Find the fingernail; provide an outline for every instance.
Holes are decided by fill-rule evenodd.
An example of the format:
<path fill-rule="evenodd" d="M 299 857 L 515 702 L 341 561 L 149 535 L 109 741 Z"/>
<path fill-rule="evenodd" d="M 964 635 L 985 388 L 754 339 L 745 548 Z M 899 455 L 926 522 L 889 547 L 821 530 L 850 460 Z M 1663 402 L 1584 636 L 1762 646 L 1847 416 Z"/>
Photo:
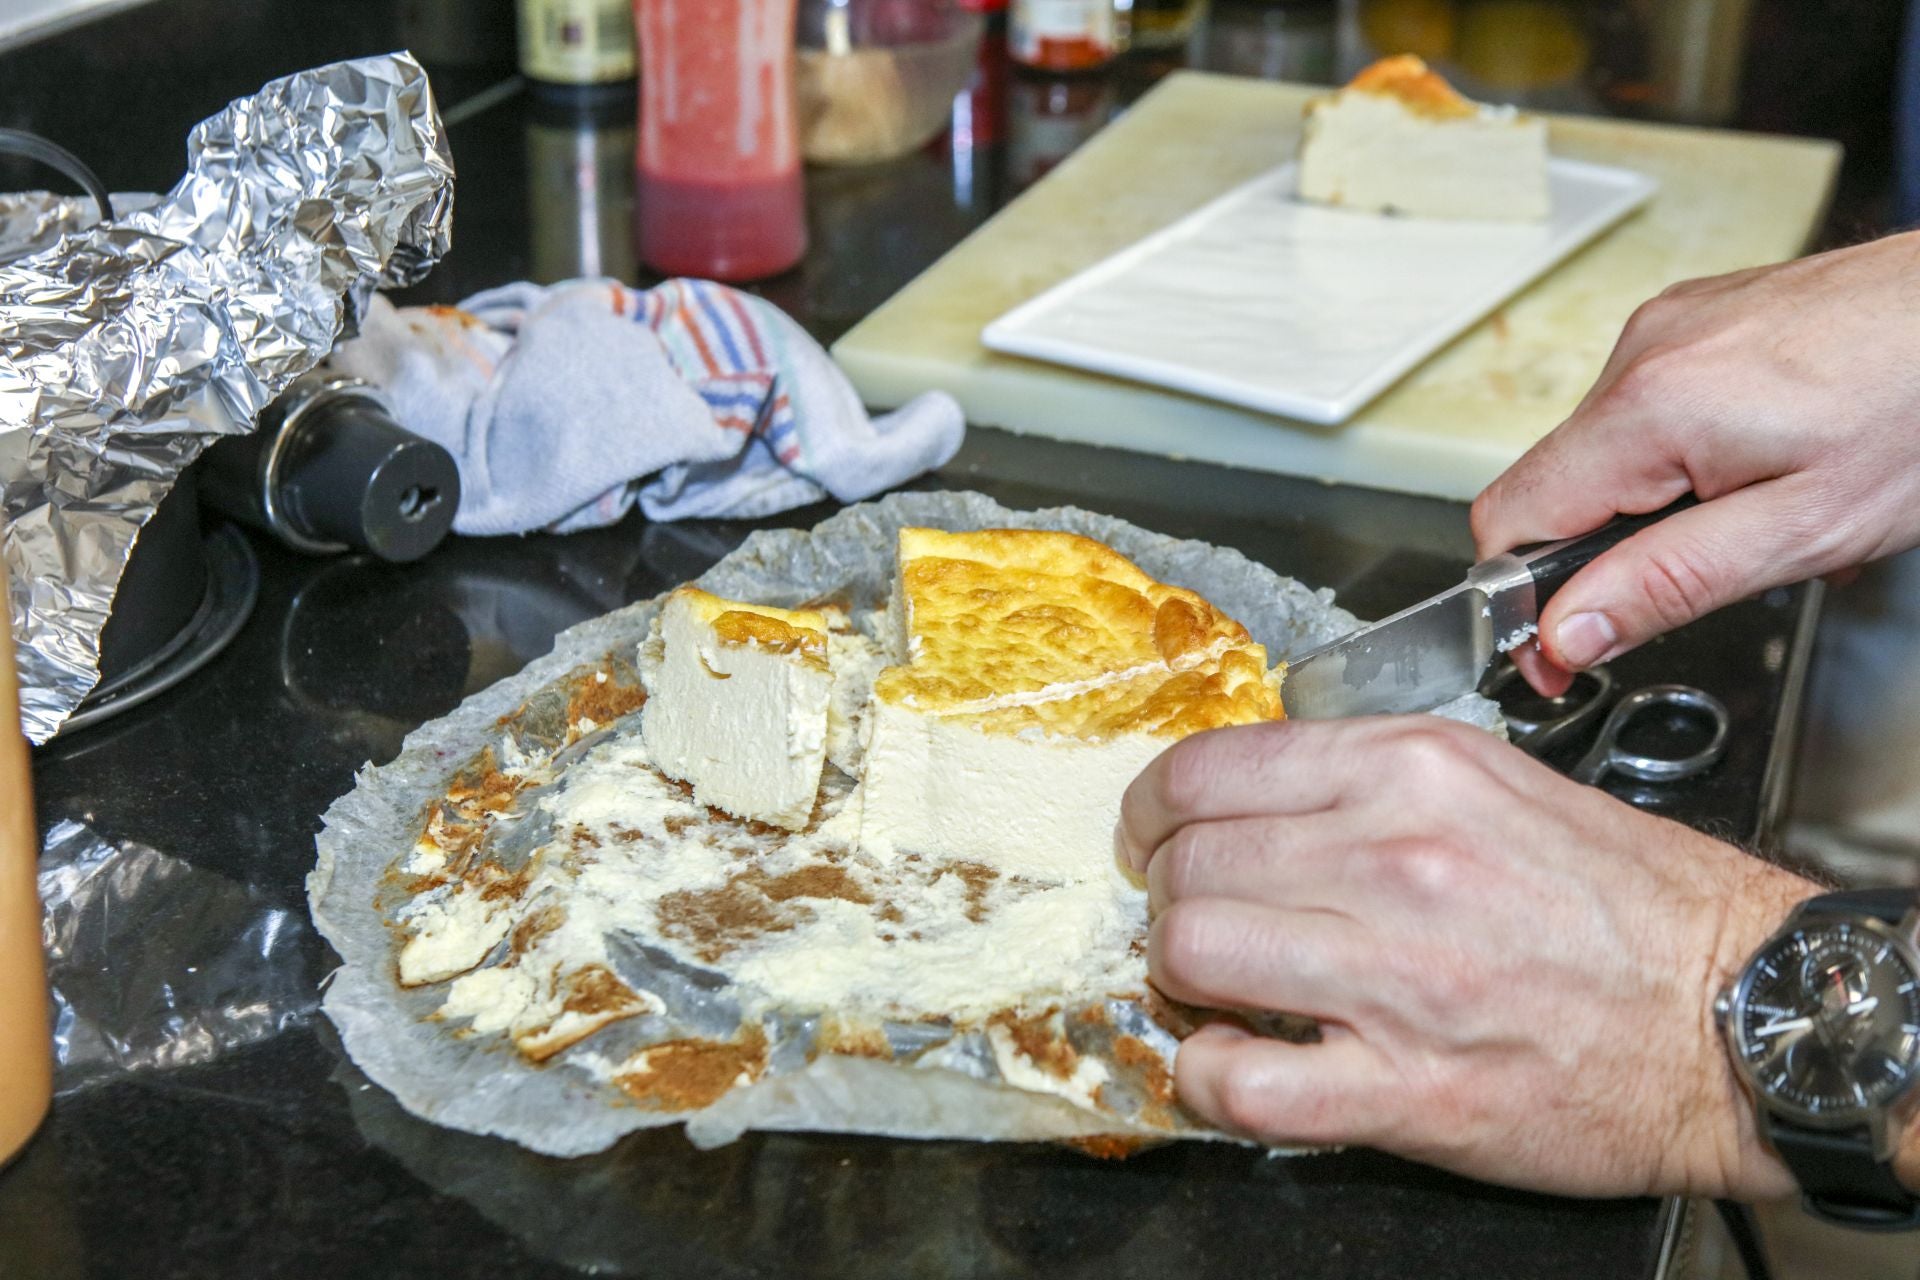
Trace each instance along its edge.
<path fill-rule="evenodd" d="M 1568 617 L 1559 624 L 1555 636 L 1560 655 L 1566 662 L 1577 668 L 1589 667 L 1604 659 L 1617 643 L 1618 633 L 1609 618 L 1601 612 L 1581 612 Z"/>

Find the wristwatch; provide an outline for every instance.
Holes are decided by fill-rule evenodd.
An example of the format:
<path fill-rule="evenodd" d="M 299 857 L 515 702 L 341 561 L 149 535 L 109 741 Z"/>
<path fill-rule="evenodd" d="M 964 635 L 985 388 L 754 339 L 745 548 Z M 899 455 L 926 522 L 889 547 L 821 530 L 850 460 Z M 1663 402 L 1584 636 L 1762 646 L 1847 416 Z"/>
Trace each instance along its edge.
<path fill-rule="evenodd" d="M 1858 1229 L 1897 1230 L 1920 1227 L 1920 1201 L 1896 1180 L 1890 1163 L 1920 1083 L 1920 951 L 1915 950 L 1920 904 L 1913 890 L 1877 890 L 1826 894 L 1803 903 L 1776 934 L 1762 945 L 1717 999 L 1714 1008 L 1731 1051 L 1737 1075 L 1754 1099 L 1760 1133 L 1798 1180 L 1807 1210 L 1816 1217 Z"/>

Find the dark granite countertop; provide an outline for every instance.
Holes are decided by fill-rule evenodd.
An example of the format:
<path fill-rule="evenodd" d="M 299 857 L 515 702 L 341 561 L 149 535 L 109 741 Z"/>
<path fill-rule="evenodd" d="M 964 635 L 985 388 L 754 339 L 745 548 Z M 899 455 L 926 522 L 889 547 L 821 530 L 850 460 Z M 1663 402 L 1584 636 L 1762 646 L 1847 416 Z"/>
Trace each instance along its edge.
<path fill-rule="evenodd" d="M 564 1275 L 562 1263 L 645 1276 L 1243 1276 L 1250 1265 L 1298 1276 L 1425 1277 L 1652 1275 L 1665 1235 L 1657 1201 L 1576 1202 L 1498 1190 L 1366 1152 L 1280 1161 L 1249 1152 L 1181 1145 L 1109 1165 L 1061 1149 L 763 1134 L 698 1154 L 676 1132 L 636 1135 L 604 1156 L 557 1162 L 500 1142 L 439 1129 L 406 1114 L 343 1059 L 328 1023 L 306 1007 L 278 1035 L 175 1068 L 128 1073 L 59 1098 L 49 1126 L 0 1182 L 0 1274 L 33 1276 Z M 546 650 L 553 631 L 694 576 L 748 531 L 741 523 L 653 526 L 635 522 L 569 537 L 455 541 L 414 567 L 303 559 L 262 541 L 263 596 L 246 631 L 203 676 L 127 716 L 55 743 L 35 758 L 40 823 L 81 822 L 108 839 L 152 847 L 185 861 L 210 886 L 246 885 L 262 909 L 284 908 L 299 937 L 280 944 L 253 979 L 263 993 L 313 990 L 332 961 L 304 923 L 303 886 L 318 816 L 365 760 L 390 758 L 407 730 Z M 1442 585 L 1466 560 L 1458 509 L 1438 502 L 1373 494 L 981 433 L 931 484 L 982 489 L 1015 506 L 1088 501 L 1147 526 L 1233 545 L 1280 569 L 1332 585 L 1364 612 Z M 1625 679 L 1684 672 L 1731 700 L 1742 731 L 1711 788 L 1685 793 L 1682 816 L 1743 831 L 1758 820 L 1786 669 L 1768 674 L 1767 642 L 1787 643 L 1804 601 L 1788 592 L 1619 667 Z M 180 975 L 218 946 L 188 912 L 125 952 L 129 970 Z"/>
<path fill-rule="evenodd" d="M 562 1162 L 415 1120 L 357 1073 L 309 999 L 274 1009 L 280 1031 L 222 1051 L 183 1044 L 173 1067 L 124 1073 L 61 1096 L 46 1130 L 0 1178 L 0 1275 L 31 1277 L 545 1275 L 760 1276 L 1653 1276 L 1663 1253 L 1671 1207 L 1651 1200 L 1580 1202 L 1498 1190 L 1364 1151 L 1283 1161 L 1235 1150 L 1180 1145 L 1110 1165 L 1057 1149 L 762 1134 L 701 1154 L 675 1133 L 639 1134 L 603 1156 Z M 695 576 L 755 527 L 730 521 L 651 526 L 638 519 L 566 538 L 454 539 L 416 566 L 302 558 L 260 539 L 261 601 L 235 645 L 186 686 L 35 755 L 40 827 L 70 824 L 177 859 L 207 886 L 286 923 L 250 980 L 262 991 L 314 991 L 332 960 L 305 922 L 303 883 L 320 814 L 366 761 L 390 759 L 406 732 L 547 650 L 554 631 Z M 637 275 L 620 245 L 619 172 L 632 128 L 502 87 L 512 38 L 500 3 L 223 4 L 215 0 L 160 0 L 0 57 L 0 124 L 37 128 L 84 152 L 118 190 L 169 185 L 188 125 L 269 76 L 331 59 L 411 44 L 435 76 L 460 171 L 455 253 L 414 296 L 444 301 L 513 277 L 570 275 L 590 253 L 616 274 Z M 1364 617 L 1455 581 L 1471 550 L 1459 505 L 975 431 L 958 459 L 923 484 L 981 489 L 1011 506 L 1089 505 L 1166 532 L 1233 546 L 1281 571 L 1330 588 Z M 824 338 L 845 329 L 998 205 L 1045 160 L 1033 138 L 1072 140 L 1152 78 L 1143 62 L 1096 88 L 1089 118 L 1020 135 L 1020 110 L 1053 112 L 1057 96 L 1012 88 L 1002 129 L 964 153 L 940 144 L 893 164 L 809 175 L 814 250 L 801 269 L 763 288 Z M 1779 800 L 1814 603 L 1807 591 L 1782 591 L 1725 612 L 1615 665 L 1622 680 L 1686 679 L 1726 699 L 1737 727 L 1727 761 L 1704 780 L 1643 798 L 1676 817 L 1736 839 L 1764 838 Z M 579 186 L 543 177 L 552 135 L 589 143 L 616 186 L 597 238 L 578 233 Z M 187 898 L 176 915 L 139 938 L 128 968 L 186 981 L 213 945 Z M 1312 5 L 1269 10 L 1219 5 L 1254 33 L 1314 22 Z M 1872 210 L 1876 181 L 1868 165 L 1854 209 Z M 771 523 L 808 525 L 828 513 L 813 507 Z M 0 164 L 0 190 L 35 181 Z M 1273 41 L 1275 71 L 1303 73 Z"/>

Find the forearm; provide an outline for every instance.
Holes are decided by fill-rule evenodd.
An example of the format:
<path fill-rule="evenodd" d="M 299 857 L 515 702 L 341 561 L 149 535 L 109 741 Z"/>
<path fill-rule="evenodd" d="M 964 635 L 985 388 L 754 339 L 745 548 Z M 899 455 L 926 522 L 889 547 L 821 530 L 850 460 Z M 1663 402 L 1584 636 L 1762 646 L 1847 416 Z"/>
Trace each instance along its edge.
<path fill-rule="evenodd" d="M 1690 1193 L 1749 1201 L 1783 1198 L 1794 1193 L 1797 1186 L 1784 1164 L 1768 1148 L 1760 1134 L 1753 1098 L 1738 1079 L 1713 1007 L 1719 994 L 1728 988 L 1752 954 L 1785 923 L 1799 904 L 1821 892 L 1819 884 L 1754 858 L 1743 883 L 1725 901 L 1714 953 L 1699 998 L 1700 1036 L 1711 1064 L 1710 1105 L 1726 1119 L 1720 1130 L 1723 1149 L 1716 1159 L 1698 1166 L 1705 1180 L 1685 1182 L 1680 1189 Z"/>

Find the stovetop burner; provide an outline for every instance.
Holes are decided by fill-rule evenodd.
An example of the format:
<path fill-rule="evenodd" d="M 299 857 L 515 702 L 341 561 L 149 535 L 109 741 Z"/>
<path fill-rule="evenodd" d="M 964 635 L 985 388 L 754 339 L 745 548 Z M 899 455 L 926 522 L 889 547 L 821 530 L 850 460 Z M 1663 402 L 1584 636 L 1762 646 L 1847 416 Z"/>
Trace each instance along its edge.
<path fill-rule="evenodd" d="M 218 655 L 246 623 L 257 598 L 260 574 L 259 560 L 243 532 L 234 524 L 220 524 L 205 539 L 206 585 L 201 601 L 185 625 L 172 638 L 131 665 L 103 680 L 64 724 L 55 739 L 100 722 L 136 706 L 179 684 Z"/>

